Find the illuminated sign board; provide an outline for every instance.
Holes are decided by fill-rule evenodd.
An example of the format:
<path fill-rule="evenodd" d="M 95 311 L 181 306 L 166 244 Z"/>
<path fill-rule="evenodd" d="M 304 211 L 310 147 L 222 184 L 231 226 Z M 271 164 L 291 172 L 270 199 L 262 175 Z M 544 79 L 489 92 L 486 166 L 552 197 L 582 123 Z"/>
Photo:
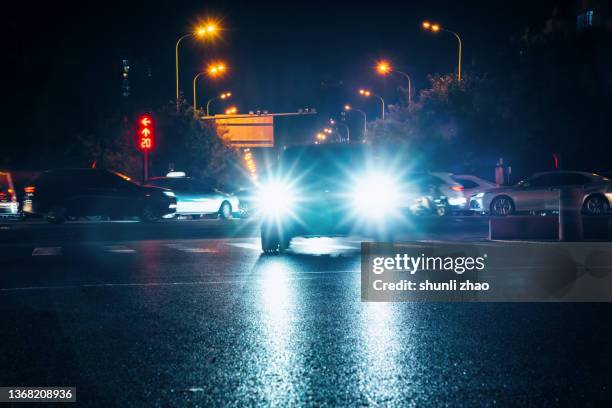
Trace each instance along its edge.
<path fill-rule="evenodd" d="M 138 119 L 137 126 L 137 145 L 138 149 L 144 152 L 151 151 L 154 147 L 154 123 L 152 117 L 149 115 L 143 115 Z"/>

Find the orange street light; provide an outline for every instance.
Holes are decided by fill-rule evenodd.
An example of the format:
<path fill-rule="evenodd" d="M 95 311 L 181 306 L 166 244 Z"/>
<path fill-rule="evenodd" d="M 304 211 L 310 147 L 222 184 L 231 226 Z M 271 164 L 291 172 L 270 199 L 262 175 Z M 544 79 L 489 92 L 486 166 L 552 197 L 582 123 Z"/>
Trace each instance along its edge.
<path fill-rule="evenodd" d="M 452 34 L 457 39 L 458 43 L 458 60 L 457 77 L 458 81 L 461 81 L 461 72 L 462 50 L 462 41 L 460 37 L 456 32 L 443 28 L 438 24 L 433 24 L 426 21 L 422 23 L 422 27 L 426 30 L 429 30 L 435 33 L 442 31 Z"/>
<path fill-rule="evenodd" d="M 382 75 L 386 75 L 391 73 L 395 73 L 403 76 L 407 79 L 408 83 L 408 106 L 410 107 L 412 102 L 411 93 L 411 79 L 409 75 L 403 71 L 395 70 L 389 62 L 385 60 L 382 60 L 377 63 L 376 68 L 377 72 Z"/>
<path fill-rule="evenodd" d="M 179 46 L 182 40 L 189 37 L 195 37 L 201 39 L 212 37 L 216 35 L 219 31 L 219 27 L 217 23 L 212 21 L 206 23 L 195 28 L 193 31 L 182 36 L 177 40 L 175 47 L 175 76 L 176 96 L 176 100 L 177 112 L 179 109 L 179 61 L 178 56 Z"/>
<path fill-rule="evenodd" d="M 369 90 L 365 89 L 359 89 L 359 94 L 365 97 L 368 97 L 373 96 L 377 98 L 381 101 L 382 109 L 382 120 L 385 120 L 385 104 L 384 99 L 380 96 L 373 93 Z"/>
<path fill-rule="evenodd" d="M 230 92 L 225 92 L 208 100 L 206 106 L 206 116 L 210 116 L 210 105 L 212 101 L 219 99 L 226 99 L 232 96 L 232 93 Z"/>
<path fill-rule="evenodd" d="M 393 71 L 392 70 L 390 63 L 384 60 L 378 62 L 376 66 L 376 69 L 381 75 L 385 75 Z"/>
<path fill-rule="evenodd" d="M 226 72 L 227 68 L 225 64 L 221 62 L 217 62 L 209 65 L 207 69 L 208 75 L 212 77 L 216 77 Z"/>

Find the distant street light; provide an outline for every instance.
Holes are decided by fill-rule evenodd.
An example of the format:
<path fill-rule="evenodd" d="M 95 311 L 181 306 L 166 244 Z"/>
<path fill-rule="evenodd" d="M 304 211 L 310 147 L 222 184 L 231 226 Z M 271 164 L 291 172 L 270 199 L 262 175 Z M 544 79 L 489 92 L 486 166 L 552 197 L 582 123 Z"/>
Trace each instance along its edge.
<path fill-rule="evenodd" d="M 369 90 L 363 89 L 359 89 L 359 94 L 365 97 L 368 97 L 373 96 L 377 98 L 381 101 L 382 109 L 382 120 L 385 120 L 385 104 L 384 99 L 380 96 L 373 93 Z"/>
<path fill-rule="evenodd" d="M 449 33 L 455 36 L 458 42 L 458 68 L 457 73 L 458 71 L 457 77 L 458 81 L 461 81 L 461 72 L 462 50 L 462 41 L 460 37 L 456 32 L 443 28 L 437 23 L 431 23 L 425 20 L 422 24 L 423 29 L 432 31 L 432 32 L 436 33 L 441 31 Z"/>
<path fill-rule="evenodd" d="M 236 114 L 238 111 L 237 107 L 233 106 L 232 106 L 227 109 L 226 108 L 225 114 L 228 115 Z"/>
<path fill-rule="evenodd" d="M 411 90 L 411 79 L 409 75 L 405 72 L 394 69 L 388 61 L 382 60 L 377 63 L 376 68 L 377 72 L 382 75 L 386 75 L 391 73 L 395 73 L 403 76 L 407 79 L 408 83 L 408 106 L 410 107 L 412 103 Z"/>
<path fill-rule="evenodd" d="M 364 126 L 363 129 L 363 138 L 365 141 L 365 139 L 367 135 L 367 118 L 366 113 L 362 110 L 354 108 L 351 105 L 347 104 L 343 107 L 345 112 L 355 111 L 361 113 L 363 117 Z"/>
<path fill-rule="evenodd" d="M 217 62 L 210 64 L 207 69 L 207 72 L 210 77 L 216 77 L 221 75 L 226 72 L 227 68 L 225 63 L 221 62 Z"/>
<path fill-rule="evenodd" d="M 206 116 L 210 116 L 210 110 L 209 110 L 211 102 L 218 99 L 226 99 L 232 96 L 232 93 L 230 92 L 225 92 L 208 100 L 206 106 Z"/>
<path fill-rule="evenodd" d="M 178 56 L 179 46 L 182 40 L 189 37 L 195 37 L 199 39 L 203 39 L 213 37 L 218 33 L 219 29 L 217 23 L 211 21 L 199 26 L 195 28 L 193 32 L 184 35 L 179 38 L 176 43 L 175 50 L 175 64 L 176 74 L 175 78 L 176 92 L 176 106 L 178 112 L 180 103 L 179 100 L 179 61 Z"/>
<path fill-rule="evenodd" d="M 194 115 L 197 109 L 197 90 L 196 86 L 197 80 L 202 75 L 206 74 L 212 77 L 215 77 L 220 75 L 226 71 L 226 65 L 223 63 L 213 63 L 208 66 L 207 70 L 199 73 L 194 77 L 193 82 L 193 101 Z"/>

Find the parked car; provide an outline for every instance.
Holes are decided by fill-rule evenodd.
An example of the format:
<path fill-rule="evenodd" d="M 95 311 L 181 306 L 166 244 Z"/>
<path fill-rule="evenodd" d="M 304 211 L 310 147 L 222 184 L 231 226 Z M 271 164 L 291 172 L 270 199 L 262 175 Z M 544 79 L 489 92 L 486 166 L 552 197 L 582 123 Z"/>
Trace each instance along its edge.
<path fill-rule="evenodd" d="M 46 171 L 41 174 L 24 188 L 23 212 L 29 216 L 43 216 L 51 223 L 61 223 L 69 219 L 75 219 L 81 217 L 98 216 L 116 218 L 138 216 L 142 221 L 153 222 L 166 215 L 174 213 L 176 209 L 176 199 L 173 192 L 161 188 L 140 186 L 130 181 L 129 178 L 106 170 L 96 169 L 60 169 Z"/>
<path fill-rule="evenodd" d="M 215 188 L 215 183 L 211 180 L 201 181 L 190 177 L 180 176 L 177 177 L 155 177 L 147 180 L 147 185 L 169 189 L 175 193 L 177 202 L 176 214 L 196 216 L 211 215 L 217 216 L 222 219 L 231 219 L 234 213 L 239 211 L 239 198 L 223 192 Z"/>
<path fill-rule="evenodd" d="M 0 217 L 8 217 L 15 218 L 19 217 L 19 206 L 15 189 L 12 178 L 11 173 L 6 171 L 0 171 Z"/>
<path fill-rule="evenodd" d="M 469 198 L 475 195 L 494 189 L 498 187 L 495 183 L 488 181 L 476 176 L 470 175 L 458 175 L 454 174 L 449 176 L 456 182 L 463 186 L 463 194 L 467 199 L 465 205 L 461 210 L 467 211 L 471 211 L 470 206 L 470 202 Z"/>
<path fill-rule="evenodd" d="M 470 208 L 474 211 L 490 214 L 496 216 L 502 216 L 524 212 L 557 212 L 559 208 L 559 187 L 574 187 L 583 189 L 582 209 L 585 213 L 594 215 L 605 214 L 609 212 L 612 195 L 612 183 L 609 179 L 598 174 L 574 171 L 556 171 L 550 172 L 538 173 L 520 182 L 514 186 L 498 188 L 473 196 L 470 201 Z"/>

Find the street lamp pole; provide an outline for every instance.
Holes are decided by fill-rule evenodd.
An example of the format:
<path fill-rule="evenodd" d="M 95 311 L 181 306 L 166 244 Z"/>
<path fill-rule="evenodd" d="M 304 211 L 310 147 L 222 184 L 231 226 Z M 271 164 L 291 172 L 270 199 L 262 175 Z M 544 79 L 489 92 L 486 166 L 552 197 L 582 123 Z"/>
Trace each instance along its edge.
<path fill-rule="evenodd" d="M 206 116 L 210 116 L 210 110 L 209 112 L 210 104 L 211 102 L 220 98 L 220 96 L 216 96 L 208 100 L 206 106 Z"/>
<path fill-rule="evenodd" d="M 402 71 L 394 70 L 392 71 L 403 76 L 407 79 L 408 83 L 408 105 L 410 109 L 410 107 L 412 103 L 411 88 L 411 79 L 409 75 Z"/>
<path fill-rule="evenodd" d="M 376 94 L 372 93 L 372 95 L 376 97 L 381 101 L 382 111 L 382 119 L 384 122 L 385 118 L 385 103 L 384 99 L 380 96 Z"/>
<path fill-rule="evenodd" d="M 196 114 L 197 110 L 197 99 L 196 94 L 197 96 L 196 84 L 197 80 L 200 76 L 205 74 L 205 72 L 200 72 L 194 77 L 193 82 L 193 103 L 194 115 Z"/>
<path fill-rule="evenodd" d="M 359 112 L 363 117 L 363 138 L 365 139 L 367 135 L 367 116 L 365 112 L 365 111 L 358 109 L 354 108 L 351 106 L 347 104 L 348 105 L 345 105 L 344 109 L 346 112 L 353 111 Z"/>
<path fill-rule="evenodd" d="M 441 30 L 451 34 L 454 35 L 458 42 L 458 81 L 461 81 L 461 75 L 462 55 L 462 41 L 460 37 L 456 32 L 442 28 L 441 29 Z"/>
<path fill-rule="evenodd" d="M 429 30 L 435 33 L 442 31 L 452 34 L 456 38 L 458 42 L 458 59 L 457 78 L 460 83 L 461 80 L 461 75 L 462 53 L 462 41 L 459 35 L 455 32 L 442 27 L 440 24 L 435 23 L 431 23 L 428 21 L 423 21 L 422 26 L 425 30 Z"/>
<path fill-rule="evenodd" d="M 194 35 L 190 33 L 184 35 L 177 40 L 175 48 L 175 65 L 176 73 L 175 77 L 176 93 L 176 105 L 177 113 L 179 110 L 180 103 L 179 98 L 179 60 L 178 56 L 179 46 L 182 40 L 188 37 L 189 37 Z"/>
<path fill-rule="evenodd" d="M 206 116 L 210 116 L 210 104 L 215 100 L 220 99 L 224 99 L 228 98 L 232 96 L 232 93 L 230 92 L 226 92 L 212 98 L 207 101 L 206 106 Z"/>

